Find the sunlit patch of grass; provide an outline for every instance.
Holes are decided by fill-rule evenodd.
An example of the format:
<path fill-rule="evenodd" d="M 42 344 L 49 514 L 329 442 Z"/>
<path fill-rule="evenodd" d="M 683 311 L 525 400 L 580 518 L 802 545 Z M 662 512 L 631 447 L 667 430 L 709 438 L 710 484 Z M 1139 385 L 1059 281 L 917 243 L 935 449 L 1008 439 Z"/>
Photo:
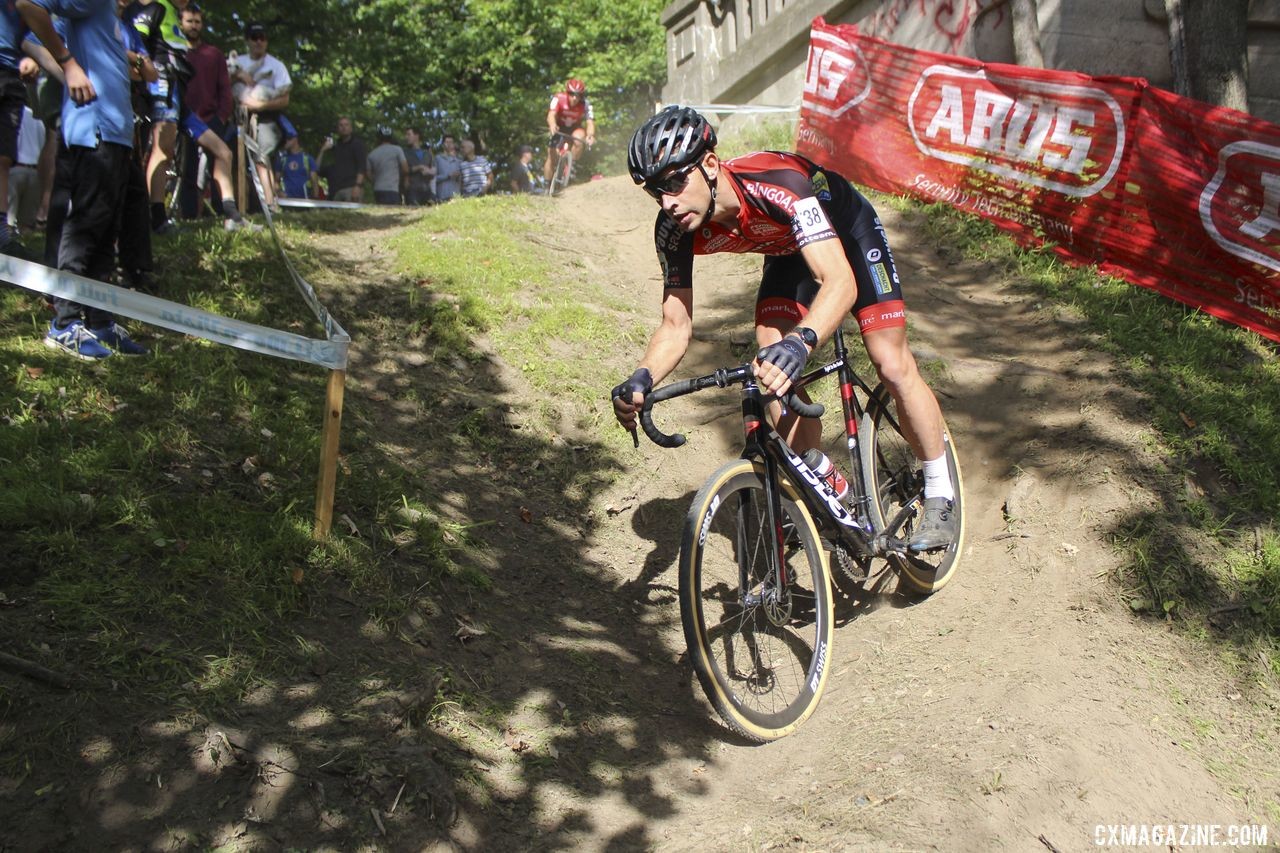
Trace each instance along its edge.
<path fill-rule="evenodd" d="M 40 345 L 48 317 L 41 296 L 6 287 L 0 291 L 0 533 L 6 551 L 0 591 L 32 600 L 57 621 L 30 634 L 4 638 L 15 653 L 38 655 L 53 668 L 71 668 L 97 683 L 114 684 L 122 697 L 159 698 L 208 709 L 241 693 L 265 661 L 295 653 L 279 625 L 311 608 L 311 595 L 331 584 L 368 591 L 375 609 L 393 600 L 376 547 L 386 534 L 388 510 L 406 490 L 404 475 L 391 468 L 374 476 L 342 477 L 338 511 L 360 519 L 372 543 L 336 525 L 330 542 L 312 540 L 314 494 L 325 371 L 251 354 L 134 323 L 128 325 L 153 354 L 139 359 L 116 356 L 102 364 L 82 364 Z M 164 296 L 227 316 L 317 337 L 323 334 L 297 294 L 266 235 L 229 235 L 217 228 L 195 227 L 156 244 Z M 453 569 L 444 549 L 424 535 L 407 570 L 437 581 Z M 51 643 L 55 636 L 90 638 L 73 646 Z M 352 453 L 346 465 L 361 465 L 362 456 Z"/>

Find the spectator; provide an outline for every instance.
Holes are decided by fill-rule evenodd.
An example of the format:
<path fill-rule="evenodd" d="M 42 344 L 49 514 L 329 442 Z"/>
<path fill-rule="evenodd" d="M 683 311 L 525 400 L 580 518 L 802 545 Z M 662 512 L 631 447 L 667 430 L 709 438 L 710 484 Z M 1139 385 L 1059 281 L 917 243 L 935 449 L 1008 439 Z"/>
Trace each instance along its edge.
<path fill-rule="evenodd" d="M 42 199 L 36 215 L 36 226 L 41 229 L 46 224 L 50 204 L 58 146 L 63 86 L 59 80 L 46 73 L 40 75 L 33 87 L 28 89 L 30 100 L 37 117 L 45 126 L 45 141 L 38 164 L 42 193 Z"/>
<path fill-rule="evenodd" d="M 233 105 L 227 62 L 223 52 L 203 39 L 204 14 L 200 7 L 189 2 L 181 13 L 182 31 L 191 46 L 185 57 L 195 73 L 185 89 L 185 105 L 219 139 L 228 146 L 234 136 Z M 205 176 L 199 174 L 201 157 L 187 157 L 185 163 L 180 196 L 182 216 L 194 219 L 201 211 L 200 186 Z M 215 180 L 212 200 L 215 211 L 220 208 L 222 197 L 234 198 L 234 188 L 229 181 L 232 173 L 229 146 L 227 152 L 227 185 Z"/>
<path fill-rule="evenodd" d="M 133 140 L 133 114 L 130 103 L 129 72 L 115 3 L 82 3 L 75 0 L 16 0 L 17 11 L 63 69 L 65 88 L 62 121 L 65 156 L 59 166 L 68 172 L 71 198 L 58 249 L 58 267 L 63 270 L 107 282 L 114 272 L 116 225 L 121 209 Z M 147 351 L 129 338 L 110 312 L 54 298 L 55 317 L 44 340 L 47 346 L 91 362 L 112 356 L 112 351 L 135 356 Z M 49 13 L 57 14 L 77 52 L 73 56 L 54 26 Z"/>
<path fill-rule="evenodd" d="M 249 53 L 235 57 L 235 70 L 231 75 L 233 95 L 248 116 L 248 137 L 254 141 L 258 150 L 252 156 L 264 193 L 263 204 L 277 212 L 271 170 L 271 157 L 284 139 L 277 118 L 289 104 L 291 85 L 290 73 L 279 60 L 267 52 L 267 35 L 264 25 L 251 22 L 245 32 Z"/>
<path fill-rule="evenodd" d="M 337 121 L 337 140 L 332 136 L 327 137 L 320 151 L 318 173 L 326 179 L 329 199 L 344 202 L 363 202 L 364 171 L 367 165 L 367 152 L 363 142 L 354 132 L 350 117 L 342 116 Z M 332 154 L 326 163 L 326 155 L 331 149 Z"/>
<path fill-rule="evenodd" d="M 276 162 L 277 185 L 280 190 L 280 195 L 287 198 L 308 198 L 312 196 L 314 187 L 318 185 L 317 165 L 315 160 L 301 148 L 299 137 L 295 132 L 286 137 L 284 150 L 278 156 Z"/>
<path fill-rule="evenodd" d="M 461 191 L 461 170 L 462 162 L 457 152 L 456 138 L 450 134 L 445 134 L 442 139 L 442 152 L 435 157 L 436 165 L 435 194 L 437 202 L 445 202 L 458 195 Z"/>
<path fill-rule="evenodd" d="M 152 231 L 149 211 L 150 191 L 142 162 L 137 154 L 127 157 L 128 167 L 121 212 L 117 222 L 116 245 L 122 284 L 136 289 L 154 293 L 156 289 L 153 273 Z M 159 72 L 147 52 L 141 33 L 130 25 L 122 27 L 134 96 L 131 100 L 135 111 L 135 119 L 145 119 L 151 111 L 150 85 L 159 79 Z M 60 233 L 61 223 L 65 218 L 65 202 L 70 192 L 69 187 L 60 194 L 64 208 L 62 217 L 50 227 L 51 233 Z M 117 5 L 123 14 L 125 4 L 121 2 Z"/>
<path fill-rule="evenodd" d="M 462 157 L 461 172 L 462 193 L 463 197 L 478 197 L 490 191 L 493 184 L 493 175 L 492 166 L 486 158 L 477 154 L 476 145 L 471 139 L 464 139 L 461 144 Z"/>
<path fill-rule="evenodd" d="M 415 128 L 411 127 L 406 130 L 406 145 L 402 148 L 409 167 L 408 181 L 405 191 L 405 205 L 419 206 L 431 203 L 434 199 L 432 188 L 432 180 L 436 175 L 435 161 L 431 151 L 421 145 L 421 133 Z"/>
<path fill-rule="evenodd" d="M 407 185 L 409 171 L 406 157 L 403 150 L 393 142 L 393 134 L 391 128 L 382 127 L 378 128 L 378 144 L 369 154 L 367 160 L 367 170 L 370 176 L 376 203 L 384 205 L 399 205 L 401 201 L 401 188 Z"/>
<path fill-rule="evenodd" d="M 11 248 L 20 252 L 9 227 L 9 209 L 11 170 L 19 155 L 19 137 L 26 101 L 26 92 L 19 68 L 24 50 L 24 41 L 29 28 L 24 18 L 11 3 L 0 7 L 0 203 L 5 209 L 0 212 L 0 252 L 9 252 Z"/>
<path fill-rule="evenodd" d="M 533 193 L 539 191 L 531 165 L 533 158 L 533 148 L 527 144 L 519 147 L 517 160 L 512 168 L 511 187 L 513 193 Z"/>
<path fill-rule="evenodd" d="M 36 227 L 36 214 L 42 199 L 42 189 L 37 169 L 39 158 L 45 142 L 46 131 L 42 122 L 38 120 L 30 107 L 23 105 L 17 140 L 16 160 L 10 170 L 8 188 L 8 224 L 15 237 L 20 232 L 33 232 Z"/>
<path fill-rule="evenodd" d="M 181 106 L 180 77 L 188 69 L 183 58 L 190 45 L 181 33 L 177 10 L 168 2 L 145 2 L 134 0 L 122 12 L 123 21 L 142 36 L 144 47 L 159 73 L 157 79 L 146 84 L 151 122 L 151 152 L 145 169 L 149 187 L 151 228 L 156 234 L 168 233 L 173 227 L 166 216 L 165 193 L 169 166 L 174 159 Z"/>

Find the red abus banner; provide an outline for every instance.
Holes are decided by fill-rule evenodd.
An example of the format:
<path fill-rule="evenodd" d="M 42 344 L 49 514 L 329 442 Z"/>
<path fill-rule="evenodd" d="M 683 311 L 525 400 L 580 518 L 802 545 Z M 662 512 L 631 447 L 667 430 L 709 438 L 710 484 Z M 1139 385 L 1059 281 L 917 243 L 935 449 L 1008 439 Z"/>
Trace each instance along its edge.
<path fill-rule="evenodd" d="M 1213 107 L 1151 87 L 1139 78 L 1099 77 L 991 63 L 914 50 L 858 34 L 856 26 L 828 26 L 820 17 L 813 23 L 798 146 L 801 153 L 875 189 L 944 202 L 993 220 L 1025 244 L 1050 243 L 1067 261 L 1098 264 L 1103 270 L 1280 341 L 1280 127 L 1232 110 Z"/>

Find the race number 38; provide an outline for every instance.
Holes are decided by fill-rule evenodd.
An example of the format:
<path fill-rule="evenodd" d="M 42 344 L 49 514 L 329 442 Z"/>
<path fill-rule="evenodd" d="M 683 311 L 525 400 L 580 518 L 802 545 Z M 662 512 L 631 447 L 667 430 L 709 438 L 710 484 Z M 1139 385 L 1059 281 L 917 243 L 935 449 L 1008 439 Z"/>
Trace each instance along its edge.
<path fill-rule="evenodd" d="M 794 207 L 794 220 L 796 227 L 803 236 L 809 238 L 818 238 L 832 231 L 830 223 L 816 198 L 806 198 L 797 201 Z"/>

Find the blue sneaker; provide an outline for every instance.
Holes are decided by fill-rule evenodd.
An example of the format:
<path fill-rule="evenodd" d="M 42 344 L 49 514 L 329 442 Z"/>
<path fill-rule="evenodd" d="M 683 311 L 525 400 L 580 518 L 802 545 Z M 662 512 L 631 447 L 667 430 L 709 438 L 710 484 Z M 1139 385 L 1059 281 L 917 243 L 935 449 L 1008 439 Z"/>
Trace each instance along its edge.
<path fill-rule="evenodd" d="M 52 322 L 44 341 L 45 345 L 52 349 L 59 349 L 76 358 L 86 361 L 99 361 L 112 355 L 111 351 L 100 343 L 95 334 L 85 327 L 81 321 L 75 320 L 62 329 L 57 326 L 56 321 Z"/>
<path fill-rule="evenodd" d="M 131 339 L 123 328 L 116 322 L 108 326 L 100 329 L 92 329 L 88 331 L 104 344 L 122 355 L 148 355 L 148 350 Z"/>

